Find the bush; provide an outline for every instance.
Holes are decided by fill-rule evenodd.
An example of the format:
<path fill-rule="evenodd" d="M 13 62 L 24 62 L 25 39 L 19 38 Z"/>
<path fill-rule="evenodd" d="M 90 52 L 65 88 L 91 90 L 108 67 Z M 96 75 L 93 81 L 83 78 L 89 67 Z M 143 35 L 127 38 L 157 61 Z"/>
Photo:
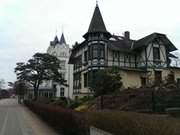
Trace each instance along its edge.
<path fill-rule="evenodd" d="M 81 113 L 79 113 L 69 109 L 65 109 L 58 106 L 38 104 L 37 102 L 31 102 L 25 101 L 25 105 L 29 107 L 32 111 L 39 115 L 42 119 L 46 121 L 56 129 L 64 135 L 88 135 L 89 131 L 88 132 L 89 128 L 88 123 L 85 116 Z"/>
<path fill-rule="evenodd" d="M 67 107 L 68 103 L 68 99 L 64 97 L 61 97 L 56 99 L 52 102 L 48 104 L 54 105 L 57 105 L 63 107 Z"/>
<path fill-rule="evenodd" d="M 88 110 L 88 105 L 82 105 L 78 106 L 76 109 L 75 107 L 75 111 L 82 112 L 84 112 Z"/>
<path fill-rule="evenodd" d="M 78 106 L 83 106 L 83 105 L 87 106 L 88 109 L 88 105 L 87 105 L 89 101 L 91 101 L 95 98 L 93 97 L 85 97 L 75 100 L 71 101 L 69 107 L 69 108 L 74 109 L 80 107 Z"/>
<path fill-rule="evenodd" d="M 45 97 L 39 97 L 36 101 L 37 103 L 42 104 L 47 104 L 51 103 L 53 99 L 52 99 Z"/>
<path fill-rule="evenodd" d="M 180 131 L 179 126 L 180 128 L 180 120 L 164 115 L 154 115 L 130 112 L 110 111 L 101 111 L 91 112 L 81 113 L 68 109 L 64 109 L 58 106 L 46 105 L 44 103 L 44 105 L 26 101 L 25 103 L 29 108 L 54 127 L 64 135 L 89 135 L 89 125 L 93 126 L 111 133 L 114 135 L 179 135 Z"/>

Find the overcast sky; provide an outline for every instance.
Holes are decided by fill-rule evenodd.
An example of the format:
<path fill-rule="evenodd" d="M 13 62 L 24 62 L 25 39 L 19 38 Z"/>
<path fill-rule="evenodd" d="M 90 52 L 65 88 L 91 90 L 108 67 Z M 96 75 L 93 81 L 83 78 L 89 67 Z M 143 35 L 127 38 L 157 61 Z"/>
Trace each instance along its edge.
<path fill-rule="evenodd" d="M 15 62 L 26 61 L 36 52 L 46 52 L 50 41 L 53 40 L 56 33 L 56 29 L 58 30 L 57 34 L 59 38 L 63 29 L 67 43 L 71 46 L 77 41 L 80 42 L 83 40 L 82 35 L 86 33 L 96 4 L 96 0 L 0 0 L 0 78 L 3 78 L 7 81 L 13 81 L 17 78 L 14 73 Z M 99 0 L 99 5 L 107 30 L 111 33 L 122 35 L 123 31 L 129 30 L 133 39 L 138 39 L 154 32 L 165 33 L 173 43 L 180 49 L 180 15 L 179 0 Z"/>

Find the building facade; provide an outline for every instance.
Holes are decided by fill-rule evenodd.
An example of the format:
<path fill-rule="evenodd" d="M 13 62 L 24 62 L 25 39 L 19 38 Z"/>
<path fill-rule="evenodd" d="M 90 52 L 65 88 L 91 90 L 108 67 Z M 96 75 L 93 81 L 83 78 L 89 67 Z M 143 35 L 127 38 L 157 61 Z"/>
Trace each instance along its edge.
<path fill-rule="evenodd" d="M 165 34 L 157 33 L 153 33 L 138 40 L 132 40 L 130 37 L 130 32 L 126 31 L 123 36 L 114 35 L 107 31 L 106 27 L 104 22 L 98 5 L 96 5 L 93 16 L 90 23 L 89 27 L 88 32 L 83 35 L 85 40 L 81 43 L 76 43 L 73 47 L 72 52 L 69 63 L 74 64 L 73 77 L 74 75 L 73 86 L 74 84 L 73 92 L 73 96 L 78 97 L 86 96 L 91 93 L 88 88 L 88 83 L 91 79 L 95 77 L 94 73 L 98 70 L 115 66 L 119 67 L 121 75 L 124 88 L 132 87 L 137 88 L 150 85 L 153 83 L 160 83 L 173 69 L 173 73 L 174 72 L 179 72 L 179 70 L 174 70 L 171 66 L 170 68 L 171 57 L 176 57 L 170 53 L 177 49 Z M 177 73 L 176 74 L 176 79 L 180 77 Z"/>
<path fill-rule="evenodd" d="M 44 84 L 44 87 L 47 88 L 55 89 L 56 91 L 56 97 L 65 97 L 72 98 L 73 88 L 73 65 L 69 64 L 68 63 L 71 52 L 71 50 L 64 37 L 64 36 L 63 32 L 60 39 L 60 41 L 56 35 L 54 39 L 54 40 L 50 42 L 50 46 L 48 47 L 47 52 L 49 54 L 57 57 L 60 61 L 60 67 L 62 67 L 58 70 L 61 72 L 62 76 L 65 80 L 67 80 L 68 87 L 64 86 L 59 86 L 61 85 L 54 83 L 56 82 L 49 81 L 49 82 Z"/>

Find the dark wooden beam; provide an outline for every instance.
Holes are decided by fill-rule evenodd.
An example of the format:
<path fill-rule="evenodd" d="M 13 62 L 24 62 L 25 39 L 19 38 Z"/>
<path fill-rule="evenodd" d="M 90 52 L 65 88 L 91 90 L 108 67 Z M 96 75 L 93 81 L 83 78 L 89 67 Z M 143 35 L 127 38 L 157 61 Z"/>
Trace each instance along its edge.
<path fill-rule="evenodd" d="M 146 61 L 145 59 L 146 69 L 147 67 L 147 58 L 148 60 L 147 53 L 147 48 L 145 46 L 145 57 Z"/>

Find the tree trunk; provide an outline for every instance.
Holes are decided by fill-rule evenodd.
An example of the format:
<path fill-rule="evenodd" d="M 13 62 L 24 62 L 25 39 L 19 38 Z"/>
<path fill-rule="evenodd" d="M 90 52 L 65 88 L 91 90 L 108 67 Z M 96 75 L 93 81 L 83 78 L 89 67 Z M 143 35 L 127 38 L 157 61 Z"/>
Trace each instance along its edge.
<path fill-rule="evenodd" d="M 38 97 L 38 92 L 37 88 L 34 88 L 34 100 L 36 101 Z"/>
<path fill-rule="evenodd" d="M 39 84 L 40 81 L 37 81 L 39 82 L 35 83 L 34 88 L 34 100 L 36 101 L 38 98 L 38 94 L 40 82 Z"/>

